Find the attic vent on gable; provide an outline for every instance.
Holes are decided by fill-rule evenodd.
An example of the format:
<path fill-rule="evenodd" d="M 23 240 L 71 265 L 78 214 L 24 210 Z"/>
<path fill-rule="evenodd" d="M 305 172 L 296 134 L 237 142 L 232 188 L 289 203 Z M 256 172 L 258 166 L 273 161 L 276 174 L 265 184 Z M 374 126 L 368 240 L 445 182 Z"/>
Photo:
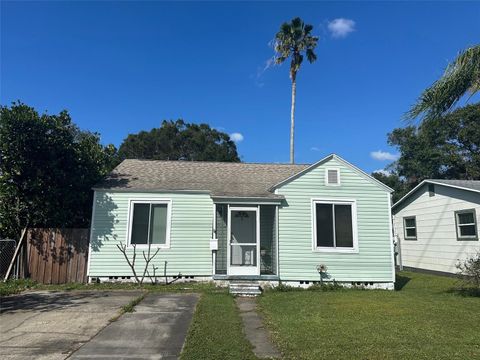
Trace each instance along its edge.
<path fill-rule="evenodd" d="M 327 169 L 326 172 L 326 180 L 325 178 L 326 185 L 340 185 L 340 173 L 339 169 Z"/>

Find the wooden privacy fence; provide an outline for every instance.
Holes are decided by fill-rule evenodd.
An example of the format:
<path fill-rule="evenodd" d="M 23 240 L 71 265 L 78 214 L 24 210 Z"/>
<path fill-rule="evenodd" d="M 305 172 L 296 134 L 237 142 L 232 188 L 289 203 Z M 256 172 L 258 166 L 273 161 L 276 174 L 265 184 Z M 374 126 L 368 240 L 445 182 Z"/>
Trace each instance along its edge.
<path fill-rule="evenodd" d="M 27 251 L 28 277 L 37 282 L 47 284 L 60 284 L 76 282 L 81 283 L 86 282 L 89 239 L 89 229 L 81 229 L 77 228 L 69 229 L 40 228 L 29 229 L 27 236 Z"/>

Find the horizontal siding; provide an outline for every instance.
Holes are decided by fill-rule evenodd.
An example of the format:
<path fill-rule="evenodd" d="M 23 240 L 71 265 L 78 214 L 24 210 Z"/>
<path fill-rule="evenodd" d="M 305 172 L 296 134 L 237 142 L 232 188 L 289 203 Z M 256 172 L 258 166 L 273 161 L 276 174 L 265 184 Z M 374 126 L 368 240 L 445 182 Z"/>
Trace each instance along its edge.
<path fill-rule="evenodd" d="M 480 194 L 443 186 L 435 185 L 435 196 L 430 196 L 425 185 L 409 198 L 396 213 L 394 217 L 395 234 L 400 241 L 402 262 L 404 266 L 454 273 L 457 271 L 456 266 L 457 262 L 480 251 L 480 241 L 457 241 L 454 211 L 469 209 L 476 209 L 477 224 L 480 224 Z M 417 240 L 404 240 L 403 218 L 407 216 L 415 216 L 417 225 Z"/>
<path fill-rule="evenodd" d="M 279 263 L 281 280 L 307 280 L 312 281 L 319 280 L 319 275 L 316 269 L 318 264 L 327 264 L 329 276 L 339 281 L 366 281 L 393 282 L 389 203 L 389 195 L 386 191 L 342 163 L 332 159 L 280 188 L 277 192 L 286 197 L 286 205 L 281 207 L 279 211 L 279 248 L 280 256 Z M 342 253 L 331 253 L 313 252 L 312 247 L 312 198 L 327 198 L 354 199 L 357 203 L 357 221 L 359 252 L 354 254 Z M 341 186 L 325 186 L 325 170 L 329 167 L 340 168 Z"/>
<path fill-rule="evenodd" d="M 94 198 L 95 208 L 92 226 L 91 253 L 89 276 L 132 276 L 131 271 L 122 254 L 116 246 L 120 242 L 127 243 L 127 228 L 128 206 L 130 199 L 139 199 L 152 200 L 161 198 L 171 200 L 172 207 L 170 241 L 170 249 L 161 249 L 151 263 L 158 267 L 157 274 L 163 275 L 165 263 L 166 261 L 167 274 L 171 276 L 181 273 L 183 275 L 207 276 L 212 274 L 212 258 L 209 244 L 212 228 L 212 200 L 208 194 L 187 194 L 173 193 L 169 194 L 149 193 L 105 192 L 97 191 Z M 141 250 L 137 248 L 137 271 L 144 269 L 144 261 Z M 134 251 L 129 250 L 130 257 Z"/>

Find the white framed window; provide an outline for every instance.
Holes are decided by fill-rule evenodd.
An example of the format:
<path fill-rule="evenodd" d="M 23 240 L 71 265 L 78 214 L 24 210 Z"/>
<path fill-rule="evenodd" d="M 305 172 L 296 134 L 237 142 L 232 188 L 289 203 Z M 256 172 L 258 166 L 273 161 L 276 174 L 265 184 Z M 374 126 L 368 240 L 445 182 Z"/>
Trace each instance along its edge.
<path fill-rule="evenodd" d="M 150 243 L 153 247 L 166 248 L 170 247 L 171 208 L 171 200 L 129 200 L 128 224 L 127 241 L 128 246 L 135 245 L 138 247 L 147 247 Z"/>
<path fill-rule="evenodd" d="M 340 186 L 340 169 L 338 168 L 326 168 L 325 171 L 325 185 L 330 186 Z"/>
<path fill-rule="evenodd" d="M 478 232 L 476 218 L 476 214 L 475 209 L 469 209 L 467 210 L 455 211 L 456 230 L 457 234 L 457 240 L 478 240 Z"/>
<path fill-rule="evenodd" d="M 312 199 L 312 226 L 313 250 L 324 252 L 346 252 L 354 253 L 358 252 L 358 241 L 356 201 L 343 199 Z"/>
<path fill-rule="evenodd" d="M 404 236 L 405 240 L 417 240 L 417 236 L 416 217 L 414 216 L 408 216 L 410 217 L 405 217 L 403 218 L 404 228 Z"/>

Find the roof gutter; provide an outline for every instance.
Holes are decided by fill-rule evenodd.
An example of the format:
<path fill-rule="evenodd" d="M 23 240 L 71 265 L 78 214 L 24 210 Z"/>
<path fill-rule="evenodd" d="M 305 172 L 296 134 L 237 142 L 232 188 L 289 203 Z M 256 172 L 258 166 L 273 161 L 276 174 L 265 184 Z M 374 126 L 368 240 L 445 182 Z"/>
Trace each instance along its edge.
<path fill-rule="evenodd" d="M 211 196 L 214 203 L 219 204 L 251 204 L 264 205 L 262 204 L 269 205 L 281 205 L 284 200 L 283 196 L 275 198 L 262 197 L 240 196 Z"/>
<path fill-rule="evenodd" d="M 176 190 L 156 189 L 134 188 L 128 188 L 124 189 L 118 188 L 102 188 L 94 187 L 91 189 L 95 191 L 114 192 L 121 192 L 125 193 L 134 192 L 140 192 L 147 193 L 151 192 L 160 193 L 192 193 L 209 194 L 212 193 L 208 190 L 192 190 L 184 189 Z"/>

